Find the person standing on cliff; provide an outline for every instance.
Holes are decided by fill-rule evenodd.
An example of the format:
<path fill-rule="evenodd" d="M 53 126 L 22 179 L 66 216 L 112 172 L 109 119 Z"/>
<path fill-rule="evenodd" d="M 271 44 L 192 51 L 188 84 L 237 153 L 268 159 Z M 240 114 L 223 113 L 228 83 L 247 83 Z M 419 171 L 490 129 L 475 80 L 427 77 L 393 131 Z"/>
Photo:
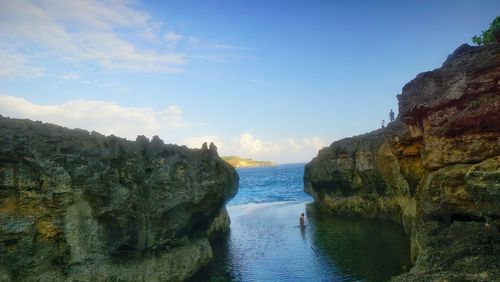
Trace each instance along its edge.
<path fill-rule="evenodd" d="M 385 126 L 385 120 L 382 120 L 381 123 L 381 128 L 384 128 Z"/>
<path fill-rule="evenodd" d="M 305 215 L 303 212 L 299 218 L 299 222 L 301 227 L 305 227 Z"/>
<path fill-rule="evenodd" d="M 393 122 L 395 119 L 395 114 L 391 108 L 389 115 L 390 119 L 390 122 Z"/>

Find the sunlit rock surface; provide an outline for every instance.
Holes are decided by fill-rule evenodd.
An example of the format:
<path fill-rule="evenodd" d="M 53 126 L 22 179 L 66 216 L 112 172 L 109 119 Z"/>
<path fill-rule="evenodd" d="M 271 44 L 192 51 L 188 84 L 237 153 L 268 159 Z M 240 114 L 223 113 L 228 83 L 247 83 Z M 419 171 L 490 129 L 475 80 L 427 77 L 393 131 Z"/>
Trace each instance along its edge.
<path fill-rule="evenodd" d="M 305 190 L 324 208 L 339 213 L 391 219 L 404 225 L 411 237 L 412 255 L 415 265 L 410 272 L 394 278 L 403 281 L 430 281 L 446 279 L 450 281 L 491 281 L 500 278 L 500 46 L 499 43 L 481 47 L 461 46 L 446 60 L 441 68 L 420 74 L 403 88 L 402 94 L 398 96 L 399 104 L 399 117 L 387 127 L 362 135 L 337 141 L 325 148 L 306 166 L 304 178 Z"/>
<path fill-rule="evenodd" d="M 20 280 L 37 281 L 176 281 L 187 279 L 213 257 L 209 239 L 228 229 L 229 221 L 224 205 L 237 192 L 238 178 L 235 170 L 218 157 L 215 147 L 193 150 L 173 145 L 166 145 L 156 136 L 151 141 L 141 136 L 134 142 L 112 136 L 106 137 L 98 133 L 81 130 L 71 130 L 58 126 L 25 120 L 0 117 L 0 281 Z"/>
<path fill-rule="evenodd" d="M 243 158 L 236 156 L 225 156 L 227 157 L 222 157 L 224 160 L 232 166 L 236 168 L 245 167 L 267 167 L 275 165 L 271 162 L 267 161 L 258 161 L 251 159 L 247 158 Z"/>

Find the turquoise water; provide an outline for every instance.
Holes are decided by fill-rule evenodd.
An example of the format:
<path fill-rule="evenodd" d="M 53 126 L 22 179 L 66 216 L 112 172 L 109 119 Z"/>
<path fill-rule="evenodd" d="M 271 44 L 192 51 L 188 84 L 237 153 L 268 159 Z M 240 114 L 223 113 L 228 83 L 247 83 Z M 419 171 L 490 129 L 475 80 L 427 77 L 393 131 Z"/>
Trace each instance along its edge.
<path fill-rule="evenodd" d="M 270 167 L 246 168 L 237 169 L 240 178 L 238 194 L 227 204 L 228 206 L 245 204 L 250 203 L 259 203 L 283 201 L 313 201 L 312 197 L 306 194 L 303 190 L 304 163 L 300 164 L 289 164 Z"/>
<path fill-rule="evenodd" d="M 240 189 L 238 195 L 227 205 L 231 220 L 231 232 L 214 243 L 214 260 L 203 270 L 194 277 L 190 281 L 386 281 L 409 267 L 409 241 L 401 226 L 387 221 L 350 217 L 341 217 L 322 212 L 311 202 L 311 198 L 302 191 L 303 164 L 267 168 L 239 169 L 240 181 Z M 306 227 L 301 229 L 298 223 L 298 218 L 301 212 L 306 212 Z"/>

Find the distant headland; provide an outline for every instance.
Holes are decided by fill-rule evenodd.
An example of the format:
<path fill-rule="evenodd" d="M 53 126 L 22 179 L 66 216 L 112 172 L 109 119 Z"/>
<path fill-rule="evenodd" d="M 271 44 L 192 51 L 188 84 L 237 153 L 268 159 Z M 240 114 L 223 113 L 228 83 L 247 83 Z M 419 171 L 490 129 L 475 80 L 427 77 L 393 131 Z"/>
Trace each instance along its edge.
<path fill-rule="evenodd" d="M 253 160 L 249 158 L 244 158 L 237 156 L 226 156 L 221 158 L 223 159 L 232 166 L 236 168 L 241 167 L 267 167 L 275 165 L 275 164 L 269 161 L 259 161 Z"/>

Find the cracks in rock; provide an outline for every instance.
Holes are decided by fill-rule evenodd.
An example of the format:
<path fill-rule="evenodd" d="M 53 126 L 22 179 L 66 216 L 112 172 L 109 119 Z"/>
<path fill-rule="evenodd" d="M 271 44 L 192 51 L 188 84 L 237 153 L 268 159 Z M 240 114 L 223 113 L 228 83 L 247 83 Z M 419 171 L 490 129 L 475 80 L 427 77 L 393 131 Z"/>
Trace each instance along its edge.
<path fill-rule="evenodd" d="M 432 220 L 436 221 L 449 225 L 455 222 L 478 222 L 485 223 L 486 221 L 487 220 L 483 217 L 469 214 L 457 213 L 453 213 L 455 214 L 436 214 L 431 216 Z"/>

